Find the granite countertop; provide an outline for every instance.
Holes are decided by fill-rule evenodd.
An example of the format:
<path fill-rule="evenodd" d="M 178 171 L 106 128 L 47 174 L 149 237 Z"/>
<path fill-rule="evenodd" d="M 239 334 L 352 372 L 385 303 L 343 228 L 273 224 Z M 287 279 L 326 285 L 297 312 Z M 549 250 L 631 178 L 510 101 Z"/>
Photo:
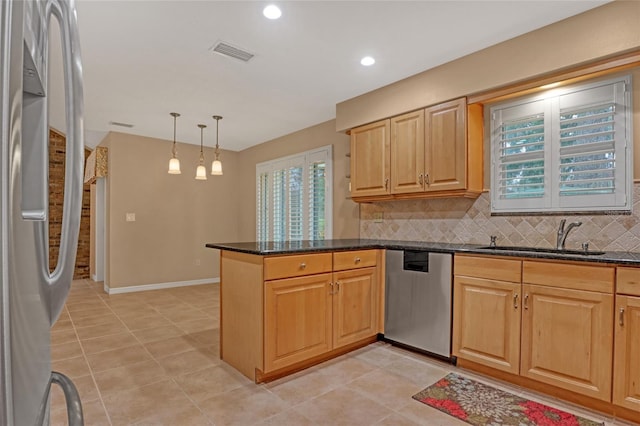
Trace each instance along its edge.
<path fill-rule="evenodd" d="M 551 259 L 605 263 L 624 264 L 640 266 L 640 252 L 606 252 L 600 255 L 587 255 L 575 253 L 553 253 L 532 251 L 500 250 L 488 249 L 486 245 L 468 244 L 453 244 L 432 242 L 370 239 L 335 239 L 331 240 L 271 242 L 242 242 L 220 243 L 207 243 L 206 247 L 211 248 L 260 255 L 276 255 L 366 249 L 414 249 L 445 253 L 470 253 L 495 255 L 511 257 Z"/>

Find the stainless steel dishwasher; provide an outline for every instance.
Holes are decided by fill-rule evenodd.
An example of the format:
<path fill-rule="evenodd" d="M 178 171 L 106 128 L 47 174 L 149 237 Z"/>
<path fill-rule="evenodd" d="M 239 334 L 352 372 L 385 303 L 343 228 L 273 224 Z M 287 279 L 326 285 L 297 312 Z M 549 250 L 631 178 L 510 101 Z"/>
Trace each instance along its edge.
<path fill-rule="evenodd" d="M 384 338 L 388 340 L 449 359 L 451 358 L 452 302 L 452 254 L 417 250 L 386 250 L 386 278 Z"/>

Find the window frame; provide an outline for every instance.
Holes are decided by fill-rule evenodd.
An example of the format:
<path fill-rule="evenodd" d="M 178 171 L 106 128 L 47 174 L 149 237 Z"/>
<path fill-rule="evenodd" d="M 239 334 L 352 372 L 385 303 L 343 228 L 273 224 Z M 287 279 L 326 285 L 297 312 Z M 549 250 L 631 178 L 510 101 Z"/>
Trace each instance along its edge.
<path fill-rule="evenodd" d="M 490 145 L 491 213 L 496 214 L 632 211 L 633 203 L 633 122 L 632 77 L 630 73 L 566 86 L 489 105 L 486 117 Z M 560 195 L 560 163 L 562 147 L 560 145 L 560 118 L 563 111 L 560 102 L 583 92 L 592 90 L 597 96 L 597 89 L 609 87 L 612 93 L 611 98 L 614 103 L 613 122 L 615 137 L 611 149 L 615 150 L 614 193 L 603 195 Z M 502 115 L 511 113 L 515 117 L 520 117 L 524 119 L 526 115 L 515 113 L 519 108 L 523 110 L 532 109 L 528 113 L 532 114 L 536 112 L 544 114 L 544 196 L 537 198 L 515 197 L 511 199 L 501 198 L 500 178 L 502 161 L 500 157 L 501 145 L 500 133 L 502 125 L 507 122 Z M 596 100 L 581 105 L 596 105 Z M 586 151 L 593 155 L 594 151 Z"/>
<path fill-rule="evenodd" d="M 311 228 L 310 223 L 310 207 L 311 203 L 310 182 L 310 174 L 311 166 L 315 163 L 325 161 L 324 202 L 324 239 L 332 239 L 333 203 L 333 169 L 332 144 L 322 147 L 256 164 L 256 238 L 258 242 L 273 241 L 292 241 L 309 240 Z M 274 235 L 275 223 L 273 210 L 274 190 L 272 180 L 275 173 L 284 170 L 286 175 L 289 170 L 297 166 L 302 167 L 302 238 L 291 239 L 291 231 L 288 227 L 290 210 L 287 206 L 288 202 L 289 191 L 285 191 L 284 208 L 285 222 L 284 238 Z M 267 191 L 266 197 L 262 197 L 265 187 Z M 266 180 L 263 179 L 266 174 Z"/>

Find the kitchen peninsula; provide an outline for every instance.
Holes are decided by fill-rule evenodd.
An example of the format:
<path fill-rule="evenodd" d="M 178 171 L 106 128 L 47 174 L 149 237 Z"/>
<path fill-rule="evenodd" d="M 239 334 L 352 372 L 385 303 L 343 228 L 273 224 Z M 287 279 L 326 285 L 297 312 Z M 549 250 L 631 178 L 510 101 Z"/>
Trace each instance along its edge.
<path fill-rule="evenodd" d="M 273 380 L 373 342 L 384 332 L 385 249 L 415 249 L 454 254 L 453 354 L 461 366 L 596 409 L 636 420 L 640 419 L 640 393 L 637 387 L 640 354 L 636 340 L 640 332 L 640 253 L 624 252 L 535 251 L 531 249 L 406 241 L 353 239 L 345 240 L 282 242 L 210 243 L 207 247 L 221 250 L 221 358 L 256 382 Z M 578 356 L 576 351 L 562 351 L 558 339 L 590 355 Z"/>

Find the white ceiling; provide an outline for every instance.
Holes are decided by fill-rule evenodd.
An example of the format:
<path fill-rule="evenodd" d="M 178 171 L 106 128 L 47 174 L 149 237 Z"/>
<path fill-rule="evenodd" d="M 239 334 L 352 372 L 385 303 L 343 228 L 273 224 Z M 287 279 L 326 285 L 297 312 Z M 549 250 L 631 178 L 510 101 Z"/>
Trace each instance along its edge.
<path fill-rule="evenodd" d="M 489 46 L 601 5 L 606 1 L 277 1 L 284 15 L 274 22 L 263 17 L 261 9 L 269 3 L 260 1 L 117 1 L 77 0 L 85 89 L 85 124 L 88 145 L 95 146 L 109 130 L 171 140 L 173 136 L 172 110 L 182 114 L 177 123 L 177 141 L 200 144 L 199 123 L 208 124 L 204 134 L 205 146 L 215 146 L 215 122 L 210 116 L 220 114 L 220 145 L 223 149 L 240 150 L 334 118 L 337 103 Z M 210 48 L 220 40 L 254 53 L 255 57 L 246 63 L 211 52 Z M 51 125 L 63 131 L 64 115 L 62 109 L 51 108 Z M 50 84 L 51 103 L 62 105 L 59 85 Z M 60 64 L 52 55 L 51 82 L 60 81 Z M 362 67 L 359 62 L 364 55 L 375 56 L 377 63 L 371 67 Z M 134 124 L 131 129 L 110 125 L 110 121 Z M 50 51 L 55 52 L 57 48 L 55 40 Z"/>

